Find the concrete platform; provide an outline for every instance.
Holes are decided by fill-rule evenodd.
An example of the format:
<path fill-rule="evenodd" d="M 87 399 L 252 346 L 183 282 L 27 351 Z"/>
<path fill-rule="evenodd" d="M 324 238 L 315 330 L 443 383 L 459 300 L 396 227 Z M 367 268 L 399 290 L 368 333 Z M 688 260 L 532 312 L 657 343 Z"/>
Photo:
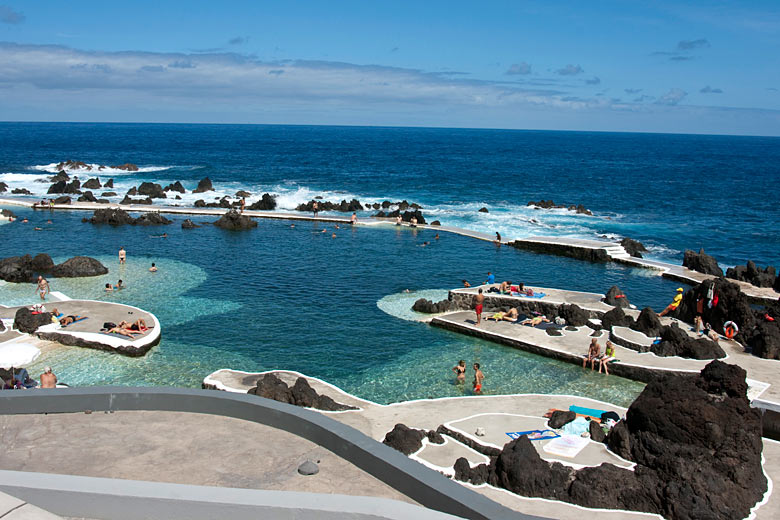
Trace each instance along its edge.
<path fill-rule="evenodd" d="M 354 427 L 379 441 L 399 422 L 411 427 L 431 430 L 443 424 L 478 442 L 499 447 L 510 440 L 505 432 L 537 429 L 547 423 L 543 416 L 550 408 L 565 409 L 572 405 L 616 411 L 622 417 L 627 409 L 612 404 L 578 396 L 529 394 L 500 396 L 475 396 L 422 400 L 382 405 L 355 397 L 328 383 L 314 378 L 306 377 L 313 388 L 339 402 L 359 407 L 357 411 L 325 412 L 329 417 Z M 630 520 L 642 518 L 661 518 L 655 515 L 624 511 L 588 509 L 557 501 L 522 497 L 488 485 L 478 486 L 463 484 L 508 507 L 520 512 L 567 520 L 579 520 L 596 515 L 612 520 Z M 445 436 L 446 443 L 442 445 L 431 444 L 424 440 L 422 449 L 410 457 L 421 463 L 446 474 L 453 474 L 452 466 L 459 456 L 465 457 L 473 464 L 485 462 L 486 457 L 450 437 Z M 533 441 L 543 459 L 557 461 L 575 467 L 594 466 L 607 462 L 630 468 L 633 463 L 621 459 L 597 443 L 590 441 L 587 447 L 572 459 L 551 456 L 543 451 L 544 441 Z M 204 386 L 226 391 L 245 393 L 264 373 L 251 373 L 224 369 L 211 374 L 204 379 Z M 764 439 L 764 470 L 775 483 L 780 479 L 780 443 Z M 780 494 L 770 494 L 763 505 L 757 510 L 755 518 L 761 520 L 778 518 L 780 514 Z M 290 384 L 302 375 L 296 372 L 276 371 L 276 375 Z M 475 435 L 477 427 L 484 427 L 486 434 L 483 438 Z"/>
<path fill-rule="evenodd" d="M 139 308 L 117 303 L 89 300 L 65 300 L 45 303 L 47 310 L 52 312 L 55 308 L 64 315 L 85 316 L 89 318 L 63 327 L 54 323 L 40 327 L 33 336 L 38 339 L 57 342 L 65 345 L 85 347 L 117 353 L 133 357 L 143 356 L 153 347 L 158 344 L 161 338 L 161 326 L 156 316 Z M 144 319 L 149 329 L 132 338 L 115 334 L 108 334 L 100 331 L 105 322 L 118 323 L 123 320 L 133 322 L 140 318 Z M 0 307 L 0 318 L 5 323 L 12 322 L 17 311 L 20 307 Z M 0 342 L 17 339 L 22 336 L 31 337 L 16 331 L 0 333 Z"/>
<path fill-rule="evenodd" d="M 236 488 L 343 494 L 389 498 L 409 503 L 416 503 L 404 495 L 326 449 L 292 434 L 262 425 L 227 417 L 175 412 L 126 411 L 113 413 L 47 414 L 0 416 L 0 469 Z M 308 476 L 299 475 L 296 468 L 307 459 L 319 464 L 319 474 Z"/>
<path fill-rule="evenodd" d="M 0 519 L 7 520 L 57 520 L 62 518 L 17 498 L 7 494 L 0 492 Z"/>

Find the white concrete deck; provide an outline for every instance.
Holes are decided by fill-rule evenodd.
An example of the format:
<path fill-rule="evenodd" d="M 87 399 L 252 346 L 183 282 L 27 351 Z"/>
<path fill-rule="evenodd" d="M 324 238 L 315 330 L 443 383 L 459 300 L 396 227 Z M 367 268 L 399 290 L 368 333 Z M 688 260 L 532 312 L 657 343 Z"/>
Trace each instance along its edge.
<path fill-rule="evenodd" d="M 361 399 L 316 378 L 306 377 L 311 386 L 319 393 L 328 395 L 338 402 L 358 407 L 357 411 L 325 412 L 329 417 L 354 427 L 378 441 L 399 422 L 413 428 L 433 430 L 442 424 L 482 444 L 501 447 L 510 440 L 505 432 L 547 428 L 544 416 L 549 409 L 567 409 L 571 405 L 615 411 L 622 417 L 627 409 L 612 404 L 578 396 L 527 394 L 500 396 L 475 396 L 420 400 L 384 405 Z M 477 487 L 464 484 L 508 507 L 524 513 L 569 520 L 580 520 L 584 517 L 598 516 L 609 520 L 633 520 L 641 518 L 660 518 L 654 515 L 626 511 L 594 510 L 551 500 L 521 497 L 500 489 L 485 485 Z M 485 462 L 486 457 L 452 438 L 445 436 L 446 443 L 442 445 L 431 444 L 425 438 L 422 448 L 410 457 L 425 465 L 449 475 L 453 474 L 453 463 L 460 457 L 466 457 L 473 465 Z M 625 467 L 633 467 L 633 463 L 623 460 L 607 450 L 602 444 L 591 441 L 577 456 L 571 459 L 548 454 L 542 449 L 548 441 L 534 441 L 533 445 L 542 458 L 549 461 L 557 461 L 577 468 L 597 465 L 606 462 Z M 204 379 L 204 385 L 226 391 L 245 393 L 265 373 L 253 373 L 224 369 L 212 373 Z M 780 478 L 780 443 L 764 439 L 764 471 L 776 483 Z M 780 494 L 770 494 L 754 516 L 759 520 L 780 518 Z M 291 385 L 302 374 L 285 371 L 274 371 L 278 376 Z M 475 434 L 477 427 L 485 428 L 486 434 L 483 438 Z"/>

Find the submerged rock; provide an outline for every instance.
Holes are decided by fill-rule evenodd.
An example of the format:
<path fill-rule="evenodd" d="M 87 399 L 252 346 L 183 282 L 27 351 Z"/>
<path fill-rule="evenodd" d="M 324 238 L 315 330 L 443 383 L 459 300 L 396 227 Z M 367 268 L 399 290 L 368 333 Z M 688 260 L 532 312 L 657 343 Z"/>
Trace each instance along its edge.
<path fill-rule="evenodd" d="M 32 192 L 25 188 L 14 188 L 11 193 L 13 194 L 24 195 L 32 195 Z"/>
<path fill-rule="evenodd" d="M 245 215 L 241 214 L 235 210 L 230 210 L 217 220 L 214 225 L 221 228 L 229 230 L 244 230 L 254 228 L 258 225 L 256 221 Z"/>
<path fill-rule="evenodd" d="M 698 253 L 691 250 L 685 250 L 684 254 L 683 267 L 686 267 L 692 270 L 706 274 L 722 277 L 723 273 L 716 260 L 711 256 L 706 254 L 702 248 Z"/>
<path fill-rule="evenodd" d="M 452 304 L 449 300 L 445 299 L 435 303 L 427 299 L 421 298 L 416 300 L 412 307 L 412 310 L 422 313 L 431 314 L 447 312 L 452 309 Z"/>
<path fill-rule="evenodd" d="M 94 258 L 83 256 L 78 256 L 67 260 L 61 264 L 54 266 L 51 270 L 52 276 L 69 278 L 97 276 L 107 274 L 108 270 L 104 265 Z"/>
<path fill-rule="evenodd" d="M 343 200 L 339 203 L 334 203 L 327 201 L 317 200 L 318 206 L 318 211 L 328 211 L 351 212 L 361 211 L 365 209 L 358 199 L 353 199 L 349 202 Z M 312 212 L 315 200 L 312 200 L 307 203 L 298 205 L 296 211 Z"/>
<path fill-rule="evenodd" d="M 185 219 L 182 223 L 181 225 L 182 229 L 193 229 L 201 227 L 193 222 L 191 219 Z"/>
<path fill-rule="evenodd" d="M 162 215 L 158 212 L 146 212 L 148 213 L 143 213 L 140 217 L 136 218 L 133 223 L 135 225 L 167 225 L 172 223 L 172 220 L 168 219 Z"/>
<path fill-rule="evenodd" d="M 569 211 L 573 211 L 579 214 L 592 215 L 592 212 L 584 207 L 585 206 L 581 204 L 575 205 L 564 205 L 556 204 L 551 200 L 541 200 L 537 202 L 535 201 L 529 201 L 526 206 L 533 206 L 537 209 L 566 209 Z"/>

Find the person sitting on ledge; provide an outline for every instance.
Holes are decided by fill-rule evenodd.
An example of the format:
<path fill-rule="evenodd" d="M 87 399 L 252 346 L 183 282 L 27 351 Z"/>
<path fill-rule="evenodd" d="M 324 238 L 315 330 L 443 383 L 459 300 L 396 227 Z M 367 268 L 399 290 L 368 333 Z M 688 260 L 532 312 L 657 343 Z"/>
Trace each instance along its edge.
<path fill-rule="evenodd" d="M 527 319 L 521 322 L 521 324 L 529 326 L 534 327 L 544 322 L 550 323 L 550 321 L 545 315 L 539 315 L 541 316 L 536 316 L 532 318 Z"/>
<path fill-rule="evenodd" d="M 40 384 L 41 388 L 56 388 L 58 380 L 55 374 L 53 374 L 51 367 L 47 366 L 44 371 L 40 376 Z"/>
<path fill-rule="evenodd" d="M 62 327 L 66 327 L 69 325 L 88 318 L 86 316 L 76 315 L 69 315 L 60 319 L 59 322 Z"/>
<path fill-rule="evenodd" d="M 470 288 L 471 286 L 471 285 L 467 280 L 463 279 L 462 282 L 464 288 Z"/>
<path fill-rule="evenodd" d="M 599 373 L 601 373 L 603 368 L 606 375 L 609 375 L 608 369 L 608 365 L 611 361 L 615 359 L 615 346 L 611 341 L 607 340 L 604 355 L 600 358 L 599 363 L 600 364 Z"/>
<path fill-rule="evenodd" d="M 588 361 L 592 362 L 591 363 L 591 370 L 593 370 L 595 362 L 600 358 L 600 354 L 601 350 L 597 338 L 592 338 L 589 348 L 588 353 L 583 359 L 583 368 L 585 368 Z"/>
<path fill-rule="evenodd" d="M 662 312 L 658 314 L 659 317 L 664 316 L 669 313 L 675 311 L 679 306 L 682 300 L 683 292 L 683 288 L 677 288 L 677 292 L 673 300 Z"/>
<path fill-rule="evenodd" d="M 489 285 L 491 285 L 495 283 L 495 275 L 494 275 L 490 272 L 488 272 L 487 278 L 484 284 Z"/>

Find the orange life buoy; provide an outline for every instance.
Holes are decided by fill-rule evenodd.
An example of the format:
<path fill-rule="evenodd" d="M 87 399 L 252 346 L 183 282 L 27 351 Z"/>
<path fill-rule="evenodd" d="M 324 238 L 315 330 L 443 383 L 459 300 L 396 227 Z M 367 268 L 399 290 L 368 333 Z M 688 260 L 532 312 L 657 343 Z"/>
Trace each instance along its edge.
<path fill-rule="evenodd" d="M 727 321 L 724 325 L 724 334 L 728 339 L 732 339 L 739 331 L 738 325 L 732 321 Z"/>

